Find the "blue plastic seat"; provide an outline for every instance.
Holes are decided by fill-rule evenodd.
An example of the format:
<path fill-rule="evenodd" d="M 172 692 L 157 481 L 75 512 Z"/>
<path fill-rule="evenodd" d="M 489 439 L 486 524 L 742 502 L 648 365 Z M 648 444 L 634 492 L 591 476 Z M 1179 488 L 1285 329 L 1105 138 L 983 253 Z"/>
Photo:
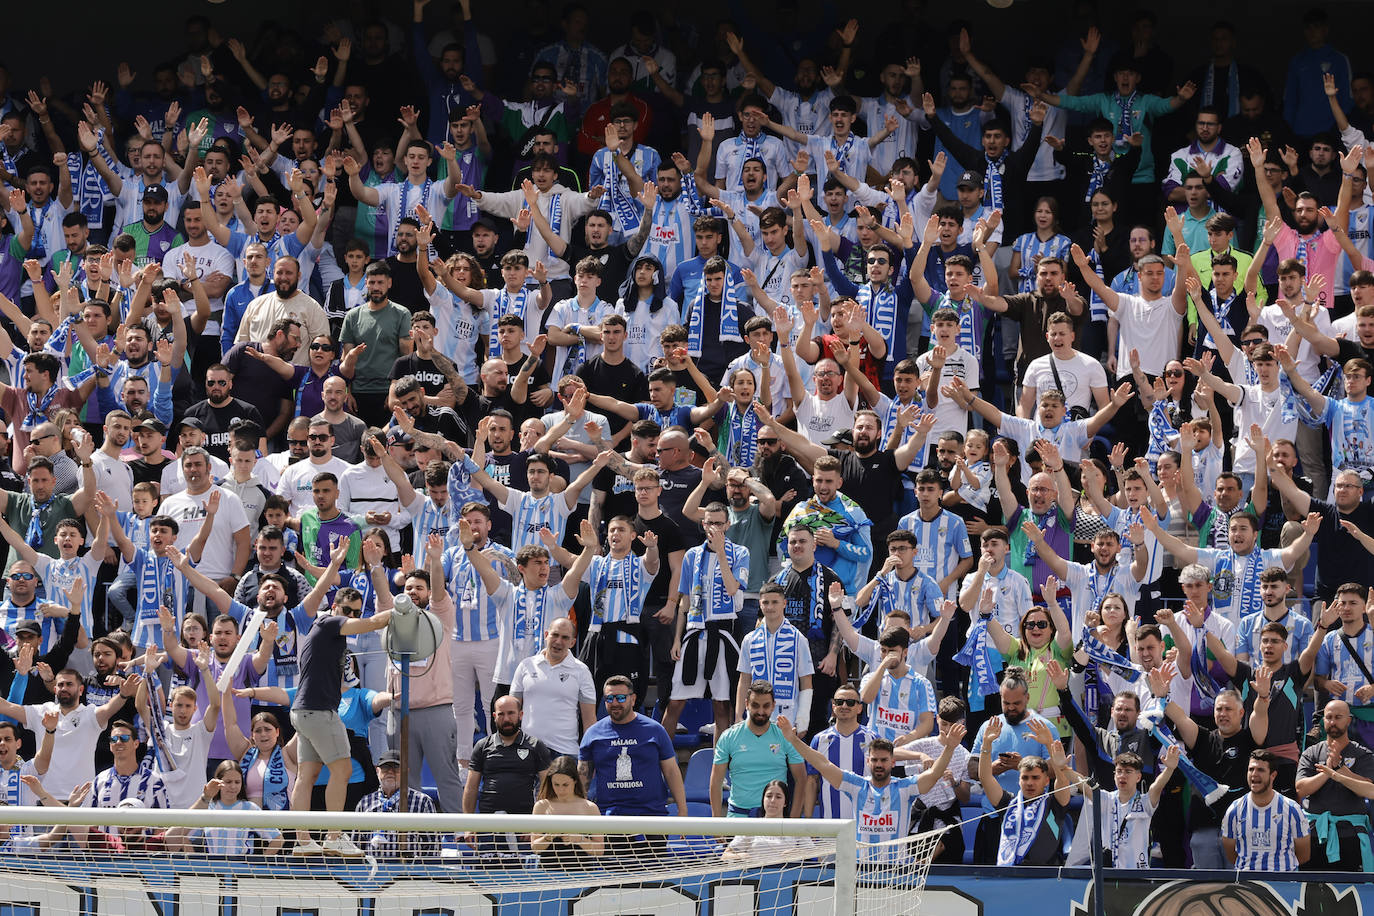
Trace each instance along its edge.
<path fill-rule="evenodd" d="M 689 805 L 694 802 L 710 804 L 709 783 L 713 760 L 713 748 L 702 748 L 694 752 L 689 760 L 684 781 L 685 795 Z"/>

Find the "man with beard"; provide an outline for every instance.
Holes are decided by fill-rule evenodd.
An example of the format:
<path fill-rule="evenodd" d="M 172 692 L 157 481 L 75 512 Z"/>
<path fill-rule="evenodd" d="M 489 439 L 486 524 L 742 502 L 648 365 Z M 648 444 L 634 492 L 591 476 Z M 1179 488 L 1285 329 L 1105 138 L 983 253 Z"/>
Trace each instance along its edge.
<path fill-rule="evenodd" d="M 47 351 L 27 355 L 23 361 L 23 380 L 21 386 L 9 385 L 0 386 L 0 410 L 15 423 L 14 444 L 15 470 L 22 474 L 27 466 L 30 442 L 36 427 L 48 420 L 60 409 L 80 411 L 96 384 L 94 371 L 74 386 L 77 380 L 66 376 L 61 360 Z M 78 323 L 73 327 L 82 328 L 81 333 L 89 340 L 82 324 Z"/>
<path fill-rule="evenodd" d="M 755 78 L 758 92 L 780 111 L 783 123 L 802 134 L 825 134 L 829 132 L 828 104 L 835 92 L 828 86 L 822 84 L 820 66 L 813 57 L 804 57 L 798 61 L 793 82 L 794 90 L 785 89 L 763 73 L 745 52 L 742 39 L 732 32 L 725 35 L 729 48 L 749 75 Z M 842 62 L 836 69 L 842 73 L 849 55 L 846 48 L 841 54 Z M 787 151 L 789 156 L 794 155 L 798 147 L 789 141 Z"/>
<path fill-rule="evenodd" d="M 117 711 L 123 707 L 125 700 L 134 696 L 143 680 L 138 674 L 130 674 L 121 686 L 118 695 L 98 707 L 82 703 L 84 687 L 79 673 L 67 667 L 55 675 L 54 694 L 60 719 L 57 725 L 52 761 L 44 778 L 44 789 L 60 797 L 66 797 L 76 786 L 95 780 L 95 750 L 101 733 Z M 0 700 L 0 713 L 22 723 L 35 734 L 45 734 L 44 716 L 51 709 L 48 704 L 21 706 L 7 700 Z"/>
<path fill-rule="evenodd" d="M 1261 610 L 1243 617 L 1237 630 L 1235 654 L 1239 661 L 1248 663 L 1261 655 L 1261 632 L 1268 623 L 1279 623 L 1287 629 L 1290 638 L 1280 659 L 1283 663 L 1293 660 L 1294 647 L 1306 647 L 1313 636 L 1314 629 L 1312 620 L 1304 614 L 1300 604 L 1289 606 L 1286 600 L 1289 592 L 1288 574 L 1280 568 L 1268 567 L 1260 574 Z"/>
<path fill-rule="evenodd" d="M 167 427 L 151 414 L 145 412 L 142 419 L 132 428 L 132 436 L 136 457 L 129 463 L 135 484 L 148 482 L 160 485 L 169 462 L 173 460 L 163 449 Z"/>
<path fill-rule="evenodd" d="M 1374 752 L 1351 740 L 1348 731 L 1352 716 L 1348 705 L 1340 699 L 1331 699 L 1322 711 L 1326 739 L 1307 748 L 1302 754 L 1298 766 L 1296 790 L 1317 841 L 1312 844 L 1312 858 L 1302 867 L 1315 871 L 1368 871 L 1373 867 L 1368 836 L 1368 799 L 1374 798 Z"/>
<path fill-rule="evenodd" d="M 474 747 L 467 781 L 464 789 L 462 809 L 464 813 L 485 813 L 528 814 L 532 812 L 540 775 L 551 765 L 554 755 L 545 743 L 522 730 L 523 704 L 516 696 L 505 696 L 495 702 L 496 732 L 479 741 Z"/>
<path fill-rule="evenodd" d="M 298 516 L 300 511 L 313 504 L 312 488 L 315 475 L 324 472 L 333 473 L 337 478 L 348 470 L 349 464 L 333 455 L 332 448 L 334 443 L 333 428 L 330 422 L 321 416 L 316 416 L 309 421 L 307 438 L 308 444 L 308 460 L 299 462 L 285 469 L 277 487 L 277 493 L 292 501 L 291 514 Z"/>
<path fill-rule="evenodd" d="M 132 437 L 132 418 L 126 410 L 116 409 L 106 413 L 103 425 L 103 440 L 101 446 L 91 456 L 96 476 L 98 489 L 106 493 L 114 504 L 126 511 L 133 511 L 132 491 L 135 481 L 131 465 L 122 459 L 122 452 Z"/>
<path fill-rule="evenodd" d="M 228 462 L 232 420 L 245 419 L 257 424 L 260 429 L 265 426 L 262 416 L 253 404 L 232 396 L 234 380 L 232 373 L 225 365 L 217 363 L 209 367 L 204 381 L 206 398 L 190 406 L 183 416 L 198 420 L 207 436 L 206 449 L 213 455 L 223 461 Z M 267 451 L 265 438 L 259 445 L 260 450 Z"/>
<path fill-rule="evenodd" d="M 324 408 L 318 415 L 330 424 L 334 435 L 333 455 L 348 464 L 356 464 L 362 460 L 361 440 L 369 427 L 361 419 L 343 410 L 349 394 L 347 382 L 341 376 L 331 376 L 324 381 L 322 396 Z"/>
<path fill-rule="evenodd" d="M 881 448 L 882 420 L 873 410 L 856 411 L 851 431 L 839 430 L 818 444 L 778 423 L 757 404 L 754 408 L 766 426 L 765 433 L 776 434 L 803 468 L 813 468 L 813 490 L 819 499 L 822 493 L 814 469 L 821 459 L 829 457 L 839 462 L 841 489 L 855 496 L 854 503 L 872 523 L 869 554 L 873 542 L 881 541 L 896 527 L 894 494 L 903 487 L 903 473 L 922 453 L 935 420 L 934 413 L 927 413 L 917 422 L 920 409 L 913 405 L 898 410 L 895 426 L 900 429 L 914 428 L 913 434 L 897 449 Z M 867 578 L 867 562 L 857 565 L 857 577 L 848 586 L 854 590 Z M 784 521 L 783 530 L 790 528 L 793 515 L 802 510 L 794 506 Z M 846 368 L 857 368 L 853 359 L 845 358 Z M 838 549 L 838 544 L 828 544 L 822 537 L 822 545 Z M 843 433 L 849 433 L 850 443 L 845 442 Z M 827 504 L 838 497 L 832 492 Z M 853 444 L 851 449 L 840 448 L 846 444 Z"/>
<path fill-rule="evenodd" d="M 713 817 L 727 816 L 727 809 L 722 799 L 723 784 L 728 773 L 731 786 L 728 817 L 758 817 L 765 788 L 773 781 L 787 781 L 789 774 L 798 787 L 804 784 L 806 769 L 801 756 L 795 748 L 787 747 L 779 754 L 778 749 L 785 743 L 783 734 L 773 717 L 775 703 L 773 685 L 765 680 L 756 680 L 750 685 L 746 699 L 748 714 L 746 719 L 731 726 L 716 742 L 709 785 Z M 803 817 L 803 792 L 794 793 L 790 817 Z"/>
<path fill-rule="evenodd" d="M 294 318 L 302 328 L 301 338 L 312 340 L 319 336 L 329 336 L 331 331 L 327 316 L 321 306 L 298 288 L 300 265 L 294 256 L 279 257 L 273 268 L 273 290 L 262 295 L 248 304 L 235 337 L 235 343 L 267 340 L 272 337 L 274 324 L 283 318 Z M 297 349 L 293 361 L 298 366 L 308 366 L 307 352 Z"/>
<path fill-rule="evenodd" d="M 162 257 L 163 277 L 187 284 L 193 278 L 184 273 L 183 257 L 188 254 L 194 259 L 195 276 L 199 278 L 210 300 L 211 318 L 203 333 L 205 342 L 214 348 L 216 339 L 221 333 L 221 321 L 226 293 L 233 282 L 234 260 L 226 249 L 209 236 L 201 214 L 202 204 L 198 201 L 190 201 L 184 209 L 182 217 L 187 239 L 184 244 L 170 250 Z"/>
<path fill-rule="evenodd" d="M 248 248 L 255 243 L 265 245 L 269 261 L 269 268 L 275 272 L 275 263 L 283 257 L 297 257 L 309 243 L 318 221 L 317 214 L 306 196 L 304 182 L 298 171 L 292 171 L 288 181 L 300 215 L 300 222 L 294 233 L 283 235 L 277 231 L 282 209 L 276 197 L 261 196 L 253 203 L 253 220 L 250 232 L 230 229 L 220 218 L 214 207 L 202 207 L 202 217 L 210 236 L 236 259 L 244 257 Z M 202 168 L 197 168 L 194 175 L 197 195 L 201 200 L 210 200 L 210 178 Z"/>
<path fill-rule="evenodd" d="M 1221 844 L 1230 867 L 1245 871 L 1286 872 L 1295 871 L 1310 858 L 1312 835 L 1304 811 L 1296 802 L 1275 790 L 1275 756 L 1268 750 L 1255 750 L 1250 753 L 1246 774 L 1247 794 L 1231 804 L 1222 822 Z"/>
<path fill-rule="evenodd" d="M 201 687 L 207 697 L 207 705 L 200 711 L 196 688 L 183 685 L 170 691 L 170 717 L 166 718 L 162 727 L 166 743 L 163 749 L 167 756 L 169 766 L 164 766 L 159 755 L 149 750 L 153 771 L 164 785 L 168 807 L 189 809 L 202 794 L 202 775 L 207 769 L 213 737 L 219 729 L 221 695 L 210 667 L 212 652 L 209 645 L 203 644 L 192 657 L 183 647 L 183 663 L 196 670 Z M 147 724 L 152 714 L 162 716 L 162 711 L 150 712 L 148 690 L 146 684 L 139 689 L 136 700 L 139 717 Z"/>
<path fill-rule="evenodd" d="M 188 548 L 208 519 L 212 497 L 217 499 L 217 517 L 202 551 L 197 568 L 200 573 L 227 588 L 233 588 L 247 564 L 251 550 L 248 522 L 239 498 L 215 485 L 210 474 L 210 456 L 202 447 L 192 447 L 183 450 L 180 465 L 186 481 L 186 489 L 164 500 L 160 511 L 178 523 L 177 547 Z"/>
<path fill-rule="evenodd" d="M 486 443 L 485 461 L 482 468 L 491 478 L 505 486 L 527 491 L 531 488 L 525 470 L 525 460 L 531 453 L 511 449 L 514 436 L 513 418 L 508 411 L 497 408 L 484 414 L 477 426 L 476 446 L 480 448 Z M 511 515 L 497 504 L 491 507 L 491 535 L 497 541 L 504 544 L 510 543 L 512 522 Z"/>
<path fill-rule="evenodd" d="M 1053 723 L 1028 708 L 1029 688 L 1026 669 L 1018 667 L 1005 669 L 998 693 L 1001 712 L 990 718 L 980 727 L 972 746 L 969 764 L 970 779 L 979 779 L 981 757 L 985 754 L 991 756 L 991 774 L 1006 794 L 1014 796 L 1019 789 L 1019 769 L 1022 759 L 1041 756 L 1045 747 L 1035 738 L 1037 728 L 1046 729 L 1057 735 Z M 995 863 L 1003 817 L 985 795 L 981 805 L 986 816 L 979 823 L 976 839 L 974 862 Z M 990 732 L 990 722 L 997 720 L 1000 727 Z M 992 736 L 985 744 L 986 735 Z"/>
<path fill-rule="evenodd" d="M 352 386 L 360 418 L 370 425 L 383 425 L 387 419 L 387 394 L 391 381 L 391 370 L 398 359 L 411 353 L 413 346 L 411 335 L 411 314 L 406 308 L 388 300 L 393 280 L 385 262 L 373 262 L 365 271 L 366 297 L 365 307 L 351 309 L 345 317 L 340 337 L 345 357 L 360 344 L 366 343 L 364 354 L 357 361 Z"/>
<path fill-rule="evenodd" d="M 284 317 L 274 322 L 264 340 L 235 344 L 225 352 L 223 363 L 238 381 L 240 390 L 268 424 L 264 436 L 272 443 L 291 420 L 293 414 L 291 393 L 292 387 L 298 376 L 308 379 L 315 367 L 303 369 L 292 362 L 301 346 L 301 323 L 293 317 Z M 316 353 L 313 342 L 310 352 L 312 364 Z M 299 416 L 309 415 L 300 410 Z M 301 406 L 298 397 L 296 407 Z"/>
<path fill-rule="evenodd" d="M 183 193 L 179 186 L 166 183 L 171 179 L 179 178 L 180 168 L 174 174 L 167 167 L 177 168 L 175 162 L 169 163 L 161 142 L 150 138 L 143 142 L 139 152 L 137 172 L 124 177 L 97 151 L 98 135 L 85 123 L 78 125 L 78 143 L 104 181 L 116 202 L 117 218 L 114 224 L 120 233 L 128 231 L 126 227 L 134 222 L 133 216 L 139 203 L 147 201 L 147 193 L 154 188 L 160 188 L 163 210 L 171 224 L 177 221 Z M 202 195 L 201 200 L 209 199 L 207 195 Z M 165 251 L 157 254 L 159 259 Z"/>
<path fill-rule="evenodd" d="M 443 451 L 446 443 L 466 444 L 472 440 L 470 430 L 459 414 L 451 407 L 426 404 L 423 386 L 415 376 L 405 376 L 390 383 L 392 400 L 391 415 L 393 425 L 401 429 L 415 441 L 417 448 L 424 446 Z"/>
<path fill-rule="evenodd" d="M 1117 694 L 1112 705 L 1110 727 L 1101 727 L 1089 722 L 1069 690 L 1069 671 L 1053 658 L 1046 661 L 1046 670 L 1059 695 L 1059 706 L 1078 740 L 1083 744 L 1091 758 L 1092 775 L 1103 787 L 1113 783 L 1117 755 L 1128 752 L 1137 753 L 1145 764 L 1144 774 L 1153 774 L 1160 750 L 1159 744 L 1152 737 L 1150 728 L 1140 726 L 1141 700 L 1137 694 L 1129 692 Z"/>
<path fill-rule="evenodd" d="M 161 263 L 164 257 L 173 249 L 184 244 L 185 238 L 166 220 L 169 210 L 169 196 L 167 187 L 160 184 L 151 184 L 144 190 L 141 199 L 142 220 L 125 225 L 122 232 L 135 238 L 134 264 L 139 268 L 151 263 Z"/>
<path fill-rule="evenodd" d="M 507 414 L 513 425 L 516 418 L 526 416 L 525 404 L 517 403 L 511 392 L 509 367 L 504 359 L 495 358 L 486 360 L 482 365 L 479 373 L 480 389 L 477 397 L 471 400 L 476 408 L 477 417 L 469 416 L 470 422 L 480 417 L 497 415 L 497 411 Z"/>
<path fill-rule="evenodd" d="M 180 365 L 186 351 L 188 334 L 184 323 L 173 325 L 174 338 L 165 352 L 153 349 L 152 332 L 145 324 L 129 323 L 123 333 L 124 358 L 115 363 L 109 377 L 109 389 L 119 398 L 123 398 L 122 406 L 134 417 L 142 410 L 151 410 L 167 425 L 172 418 L 172 397 L 175 384 L 173 373 L 162 371 L 162 366 Z M 129 378 L 141 378 L 147 387 L 145 392 L 126 391 Z"/>
<path fill-rule="evenodd" d="M 389 295 L 392 302 L 400 305 L 412 312 L 422 310 L 428 306 L 428 299 L 418 271 L 420 244 L 420 223 L 416 218 L 408 216 L 401 219 L 394 239 L 395 253 L 385 259 L 384 263 L 390 272 L 391 284 Z"/>

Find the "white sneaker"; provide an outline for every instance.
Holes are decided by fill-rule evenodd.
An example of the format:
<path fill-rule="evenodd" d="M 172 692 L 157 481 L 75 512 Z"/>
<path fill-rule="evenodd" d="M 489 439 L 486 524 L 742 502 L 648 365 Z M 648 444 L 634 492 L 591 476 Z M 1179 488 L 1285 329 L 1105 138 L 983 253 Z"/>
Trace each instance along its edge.
<path fill-rule="evenodd" d="M 311 840 L 305 843 L 299 843 L 292 849 L 292 855 L 299 856 L 306 856 L 321 855 L 326 851 L 324 847 L 314 840 Z"/>
<path fill-rule="evenodd" d="M 323 850 L 337 855 L 349 857 L 359 857 L 364 855 L 363 851 L 347 836 L 341 836 L 337 838 L 326 840 Z"/>

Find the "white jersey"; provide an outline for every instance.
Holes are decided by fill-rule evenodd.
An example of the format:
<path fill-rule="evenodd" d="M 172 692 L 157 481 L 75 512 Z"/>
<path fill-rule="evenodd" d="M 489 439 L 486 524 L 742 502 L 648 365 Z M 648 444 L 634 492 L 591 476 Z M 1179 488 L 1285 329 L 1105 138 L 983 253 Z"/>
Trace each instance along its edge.
<path fill-rule="evenodd" d="M 763 622 L 747 634 L 741 643 L 737 671 L 755 680 L 765 680 L 773 685 L 775 704 L 774 715 L 787 717 L 796 723 L 799 714 L 809 716 L 810 710 L 800 710 L 798 706 L 801 688 L 799 679 L 813 675 L 814 666 L 807 638 L 790 622 L 783 620 L 777 631 L 771 631 Z"/>
<path fill-rule="evenodd" d="M 234 261 L 229 251 L 208 236 L 204 244 L 197 246 L 188 242 L 173 248 L 164 255 L 161 264 L 164 277 L 178 282 L 197 278 L 202 279 L 214 273 L 221 274 L 232 281 L 236 275 Z M 196 261 L 196 278 L 187 278 L 182 271 L 182 259 L 189 252 Z M 201 334 L 218 337 L 221 331 L 218 321 L 212 317 Z M 210 299 L 211 312 L 222 312 L 224 308 L 224 294 Z"/>
<path fill-rule="evenodd" d="M 546 325 L 566 330 L 571 326 L 599 326 L 602 318 L 612 311 L 612 305 L 598 298 L 589 306 L 583 309 L 577 297 L 562 300 L 552 306 Z M 582 365 L 602 354 L 601 343 L 585 339 L 579 335 L 579 343 L 569 346 L 557 346 L 552 378 L 556 380 L 575 373 Z"/>
<path fill-rule="evenodd" d="M 549 623 L 566 615 L 573 603 L 561 584 L 530 590 L 522 584 L 513 586 L 504 580 L 498 589 L 492 593 L 492 600 L 502 606 L 502 615 L 499 622 L 498 656 L 495 675 L 497 684 L 510 684 L 520 662 L 537 654 L 542 647 L 543 635 Z"/>
<path fill-rule="evenodd" d="M 489 309 L 477 308 L 464 300 L 458 299 L 446 288 L 440 285 L 427 297 L 429 309 L 434 316 L 436 330 L 435 349 L 453 361 L 468 386 L 476 385 L 480 368 L 477 357 L 478 341 L 487 338 L 491 330 L 491 313 Z"/>

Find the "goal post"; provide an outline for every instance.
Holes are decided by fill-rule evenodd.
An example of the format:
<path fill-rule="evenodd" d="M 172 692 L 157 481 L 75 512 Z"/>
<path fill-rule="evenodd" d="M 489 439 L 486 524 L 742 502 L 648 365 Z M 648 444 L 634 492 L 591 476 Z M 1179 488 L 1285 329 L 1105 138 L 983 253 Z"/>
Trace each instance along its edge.
<path fill-rule="evenodd" d="M 532 916 L 615 916 L 625 913 L 653 913 L 657 916 L 838 914 L 842 916 L 904 916 L 916 913 L 934 842 L 927 834 L 877 846 L 857 842 L 853 820 L 680 817 L 620 817 L 237 811 L 6 807 L 0 817 L 11 834 L 0 861 L 0 910 L 32 914 L 202 912 L 352 914 L 528 914 Z M 295 830 L 347 833 L 364 852 L 362 857 L 292 855 Z M 561 844 L 535 853 L 530 838 L 553 837 Z"/>

